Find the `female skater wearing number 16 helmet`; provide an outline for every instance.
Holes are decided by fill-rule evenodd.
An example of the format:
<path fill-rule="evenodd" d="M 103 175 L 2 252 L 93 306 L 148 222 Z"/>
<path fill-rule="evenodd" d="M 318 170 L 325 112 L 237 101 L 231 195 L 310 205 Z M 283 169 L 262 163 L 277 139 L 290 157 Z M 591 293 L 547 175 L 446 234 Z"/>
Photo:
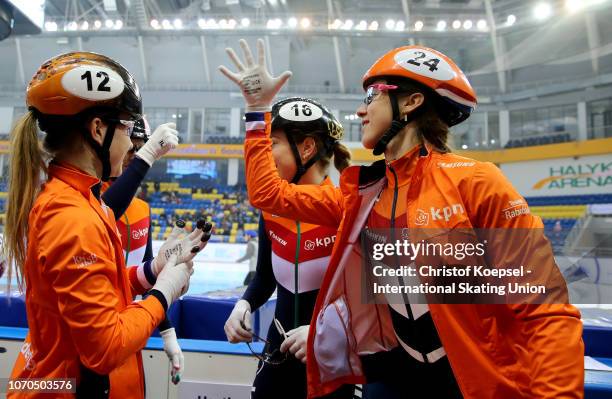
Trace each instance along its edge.
<path fill-rule="evenodd" d="M 422 46 L 408 46 L 393 49 L 378 59 L 364 75 L 362 83 L 367 96 L 356 112 L 362 121 L 362 145 L 385 158 L 369 166 L 349 167 L 342 174 L 339 188 L 292 185 L 276 177 L 270 151 L 269 124 L 264 133 L 247 134 L 245 145 L 247 184 L 251 203 L 264 211 L 310 223 L 339 225 L 332 255 L 315 307 L 309 333 L 307 359 L 309 397 L 322 396 L 342 384 L 380 381 L 381 386 L 364 393 L 364 397 L 401 398 L 415 396 L 476 399 L 579 398 L 583 396 L 583 358 L 582 327 L 578 310 L 569 304 L 565 284 L 554 261 L 550 244 L 542 234 L 528 234 L 514 260 L 536 265 L 532 278 L 545 280 L 554 290 L 548 304 L 522 303 L 489 304 L 401 303 L 367 303 L 363 298 L 361 231 L 380 228 L 412 233 L 420 228 L 453 229 L 489 229 L 542 231 L 542 221 L 529 213 L 528 205 L 495 165 L 459 156 L 451 152 L 447 142 L 450 127 L 468 118 L 476 104 L 476 96 L 464 74 L 452 60 L 439 52 Z M 290 76 L 289 71 L 278 77 L 270 77 L 263 62 L 263 44 L 259 42 L 259 60 L 258 64 L 246 53 L 247 65 L 238 65 L 238 73 L 221 70 L 242 88 L 248 108 L 265 115 L 274 96 Z M 503 212 L 513 206 L 518 212 Z"/>
<path fill-rule="evenodd" d="M 277 298 L 275 310 L 275 322 L 270 324 L 264 352 L 274 355 L 268 359 L 261 357 L 251 393 L 251 399 L 267 399 L 284 398 L 305 399 L 307 394 L 306 375 L 306 343 L 309 325 L 320 285 L 327 268 L 337 228 L 330 226 L 323 226 L 304 223 L 299 220 L 279 217 L 267 212 L 262 212 L 259 229 L 259 247 L 256 270 L 242 299 L 238 301 L 226 323 L 225 329 L 229 342 L 249 342 L 253 338 L 250 329 L 250 314 L 267 301 L 276 288 Z M 302 185 L 334 185 L 327 176 L 332 156 L 336 169 L 340 172 L 349 165 L 350 153 L 341 143 L 343 135 L 343 127 L 329 110 L 315 100 L 299 97 L 291 97 L 276 102 L 272 108 L 271 117 L 272 155 L 279 175 L 283 180 Z M 329 399 L 353 399 L 353 386 L 346 386 L 325 397 Z M 246 123 L 247 133 L 262 129 L 265 124 L 263 119 L 253 118 L 247 113 Z M 281 332 L 288 329 L 285 340 Z"/>

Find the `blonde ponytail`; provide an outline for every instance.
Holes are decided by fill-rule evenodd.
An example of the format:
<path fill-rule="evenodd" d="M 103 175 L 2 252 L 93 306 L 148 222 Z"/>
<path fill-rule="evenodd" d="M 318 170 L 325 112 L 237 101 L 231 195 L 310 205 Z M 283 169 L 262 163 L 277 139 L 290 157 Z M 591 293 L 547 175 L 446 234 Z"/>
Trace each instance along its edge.
<path fill-rule="evenodd" d="M 25 288 L 24 271 L 24 266 L 26 255 L 26 243 L 28 232 L 28 223 L 29 215 L 40 186 L 41 171 L 46 171 L 44 159 L 44 153 L 41 148 L 38 139 L 37 121 L 33 113 L 29 110 L 15 125 L 11 133 L 11 139 L 10 150 L 11 154 L 9 178 L 7 210 L 3 244 L 8 266 L 8 284 L 10 289 L 12 275 L 15 274 L 18 286 L 21 291 Z"/>

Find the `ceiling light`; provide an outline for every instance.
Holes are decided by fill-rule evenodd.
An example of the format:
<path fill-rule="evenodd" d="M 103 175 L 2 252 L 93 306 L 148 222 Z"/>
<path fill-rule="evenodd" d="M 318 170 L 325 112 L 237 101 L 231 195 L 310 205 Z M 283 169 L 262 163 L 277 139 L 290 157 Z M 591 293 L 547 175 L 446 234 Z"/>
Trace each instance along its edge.
<path fill-rule="evenodd" d="M 342 29 L 345 30 L 350 30 L 353 26 L 354 23 L 353 22 L 351 19 L 347 19 L 342 26 Z"/>
<path fill-rule="evenodd" d="M 367 22 L 365 20 L 361 20 L 355 27 L 356 30 L 358 30 L 362 31 L 367 29 Z"/>
<path fill-rule="evenodd" d="M 566 0 L 565 3 L 565 7 L 571 12 L 575 12 L 583 8 L 584 4 L 584 0 Z"/>
<path fill-rule="evenodd" d="M 533 12 L 534 17 L 538 20 L 544 20 L 550 17 L 552 13 L 552 9 L 549 3 L 539 3 L 534 7 Z"/>
<path fill-rule="evenodd" d="M 48 21 L 44 23 L 45 30 L 48 31 L 57 31 L 57 23 L 52 21 Z"/>
<path fill-rule="evenodd" d="M 330 24 L 330 29 L 339 29 L 342 25 L 342 21 L 339 19 L 335 19 L 331 25 Z"/>

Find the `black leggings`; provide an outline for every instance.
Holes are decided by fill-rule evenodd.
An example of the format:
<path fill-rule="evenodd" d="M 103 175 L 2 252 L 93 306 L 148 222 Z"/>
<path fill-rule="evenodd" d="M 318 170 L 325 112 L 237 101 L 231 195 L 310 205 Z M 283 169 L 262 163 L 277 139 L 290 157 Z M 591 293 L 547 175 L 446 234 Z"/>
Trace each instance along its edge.
<path fill-rule="evenodd" d="M 289 355 L 288 359 L 283 363 L 279 365 L 272 365 L 264 363 L 260 361 L 255 379 L 253 384 L 253 388 L 250 399 L 304 399 L 307 397 L 306 368 L 302 362 Z M 342 387 L 334 393 L 321 397 L 327 399 L 353 399 L 354 387 L 351 385 Z"/>

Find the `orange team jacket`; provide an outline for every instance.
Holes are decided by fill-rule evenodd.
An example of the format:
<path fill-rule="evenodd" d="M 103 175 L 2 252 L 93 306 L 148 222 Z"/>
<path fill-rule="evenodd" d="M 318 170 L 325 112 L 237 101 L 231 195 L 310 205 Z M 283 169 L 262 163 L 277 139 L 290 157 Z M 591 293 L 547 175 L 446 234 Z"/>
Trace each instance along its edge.
<path fill-rule="evenodd" d="M 29 332 L 14 366 L 11 378 L 76 378 L 78 386 L 81 381 L 81 366 L 101 375 L 108 375 L 110 382 L 110 398 L 144 398 L 144 375 L 141 351 L 153 331 L 164 317 L 164 308 L 153 296 L 136 303 L 132 298 L 142 292 L 140 284 L 130 281 L 124 263 L 121 243 L 112 211 L 96 199 L 91 189 L 99 180 L 68 165 L 52 163 L 49 167 L 49 179 L 37 197 L 29 216 L 28 246 L 25 265 L 26 303 Z M 11 398 L 48 398 L 49 394 L 19 393 L 7 395 Z M 66 394 L 56 397 L 73 397 Z"/>
<path fill-rule="evenodd" d="M 122 246 L 125 252 L 126 262 L 126 266 L 131 267 L 141 265 L 145 256 L 148 239 L 150 223 L 150 209 L 148 204 L 140 198 L 134 197 L 125 212 L 117 221 L 117 225 L 122 241 Z"/>
<path fill-rule="evenodd" d="M 362 298 L 361 253 L 360 235 L 373 211 L 388 219 L 390 214 L 404 215 L 406 228 L 463 228 L 543 229 L 542 220 L 530 214 L 528 205 L 495 165 L 447 153 L 441 153 L 427 146 L 417 146 L 399 159 L 388 163 L 382 160 L 368 166 L 347 168 L 341 175 L 340 187 L 289 184 L 278 176 L 271 153 L 270 113 L 246 113 L 245 156 L 248 194 L 252 205 L 267 212 L 313 224 L 337 226 L 338 232 L 331 258 L 314 310 L 308 341 L 308 396 L 312 398 L 332 392 L 342 384 L 365 383 L 360 356 L 392 349 L 399 345 L 387 304 L 365 304 Z M 539 266 L 535 272 L 561 287 L 553 304 L 428 304 L 429 311 L 460 390 L 466 399 L 485 399 L 582 398 L 584 394 L 584 344 L 579 310 L 568 303 L 567 290 L 555 262 L 550 245 L 543 234 L 533 234 L 523 243 L 525 252 L 537 255 L 530 262 Z M 389 209 L 395 194 L 396 209 Z"/>

